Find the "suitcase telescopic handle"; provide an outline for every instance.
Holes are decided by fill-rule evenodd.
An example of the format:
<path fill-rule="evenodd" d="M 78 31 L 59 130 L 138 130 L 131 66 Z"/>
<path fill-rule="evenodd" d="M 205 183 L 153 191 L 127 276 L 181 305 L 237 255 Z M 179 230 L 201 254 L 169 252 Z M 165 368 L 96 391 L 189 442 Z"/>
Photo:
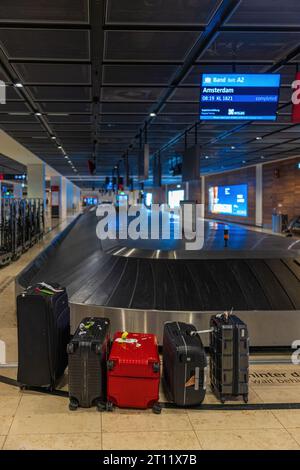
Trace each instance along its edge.
<path fill-rule="evenodd" d="M 209 329 L 207 330 L 200 330 L 196 331 L 194 330 L 190 332 L 190 336 L 194 336 L 198 334 L 198 335 L 203 334 L 210 333 L 214 331 L 213 329 Z"/>

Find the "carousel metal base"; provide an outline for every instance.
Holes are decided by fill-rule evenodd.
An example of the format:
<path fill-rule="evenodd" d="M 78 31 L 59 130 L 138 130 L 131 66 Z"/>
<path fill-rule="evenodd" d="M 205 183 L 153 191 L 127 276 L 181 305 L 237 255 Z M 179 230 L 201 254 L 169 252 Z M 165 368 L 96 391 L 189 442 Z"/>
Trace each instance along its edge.
<path fill-rule="evenodd" d="M 92 316 L 108 317 L 111 320 L 111 331 L 126 331 L 151 333 L 156 334 L 160 345 L 162 344 L 164 323 L 170 321 L 180 321 L 194 324 L 198 330 L 207 330 L 209 326 L 210 317 L 218 312 L 143 310 L 115 308 L 95 305 L 91 305 L 75 303 L 70 301 L 71 317 L 71 334 L 73 334 L 81 320 L 85 317 Z M 248 326 L 251 347 L 291 347 L 293 342 L 300 339 L 300 311 L 238 311 L 234 313 L 239 316 Z M 202 339 L 205 346 L 209 346 L 209 334 L 204 334 Z"/>

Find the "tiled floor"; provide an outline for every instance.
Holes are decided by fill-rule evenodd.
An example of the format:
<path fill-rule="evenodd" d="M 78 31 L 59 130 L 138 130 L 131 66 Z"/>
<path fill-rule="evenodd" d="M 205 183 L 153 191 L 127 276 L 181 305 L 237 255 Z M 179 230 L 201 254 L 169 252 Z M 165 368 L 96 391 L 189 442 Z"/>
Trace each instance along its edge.
<path fill-rule="evenodd" d="M 10 385 L 0 384 L 0 448 L 5 449 L 164 449 L 182 450 L 209 449 L 300 449 L 300 410 L 225 411 L 221 410 L 208 411 L 163 409 L 162 415 L 154 415 L 151 410 L 143 411 L 115 409 L 113 413 L 99 413 L 94 408 L 86 410 L 80 408 L 75 412 L 68 411 L 68 398 L 21 391 Z M 291 384 L 285 386 L 274 384 L 251 386 L 250 403 L 270 402 L 275 403 L 293 401 L 297 394 L 300 396 L 300 384 Z M 16 374 L 16 369 L 2 369 L 1 374 L 14 378 Z M 204 403 L 218 403 L 209 390 Z M 288 366 L 292 374 L 295 366 Z"/>
<path fill-rule="evenodd" d="M 86 410 L 80 409 L 75 412 L 68 411 L 68 398 L 28 392 L 22 392 L 16 387 L 0 383 L 0 449 L 159 449 L 185 450 L 206 449 L 300 449 L 300 410 L 248 411 L 196 411 L 164 409 L 161 415 L 155 415 L 150 411 L 116 410 L 112 413 L 100 413 L 93 409 Z M 300 402 L 300 369 L 293 365 L 256 365 L 251 367 L 250 392 L 249 403 L 267 403 Z M 48 234 L 47 240 L 35 247 L 16 263 L 0 271 L 0 339 L 4 339 L 8 343 L 7 360 L 11 362 L 17 361 L 16 329 L 13 284 L 14 277 L 44 246 L 58 231 Z M 16 368 L 0 369 L 0 374 L 12 378 L 16 378 Z M 208 389 L 205 402 L 209 404 L 219 403 Z M 165 399 L 162 391 L 161 400 Z M 267 376 L 268 371 L 273 376 Z"/>

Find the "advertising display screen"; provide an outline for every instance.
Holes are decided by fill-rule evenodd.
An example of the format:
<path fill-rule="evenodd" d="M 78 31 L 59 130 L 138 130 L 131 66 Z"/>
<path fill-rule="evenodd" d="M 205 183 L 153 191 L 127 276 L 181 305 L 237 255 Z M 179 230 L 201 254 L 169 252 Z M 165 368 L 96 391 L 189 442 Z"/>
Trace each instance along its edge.
<path fill-rule="evenodd" d="M 200 120 L 266 120 L 275 121 L 279 96 L 280 78 L 280 74 L 203 74 L 202 77 L 200 103 Z"/>
<path fill-rule="evenodd" d="M 209 212 L 213 214 L 220 214 L 236 216 L 243 217 L 247 217 L 248 213 L 248 186 L 245 184 L 241 185 L 225 186 L 215 186 L 209 188 Z"/>

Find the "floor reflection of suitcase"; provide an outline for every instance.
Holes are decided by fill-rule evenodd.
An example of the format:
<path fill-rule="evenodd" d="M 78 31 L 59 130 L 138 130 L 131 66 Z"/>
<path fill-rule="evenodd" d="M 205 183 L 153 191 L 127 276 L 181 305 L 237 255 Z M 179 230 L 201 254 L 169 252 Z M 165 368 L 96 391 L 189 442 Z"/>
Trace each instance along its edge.
<path fill-rule="evenodd" d="M 156 336 L 151 334 L 127 333 L 117 332 L 114 337 L 107 366 L 108 370 L 107 409 L 111 411 L 115 405 L 122 408 L 134 408 L 141 409 L 152 408 L 155 413 L 160 413 L 161 409 L 158 403 L 159 398 L 160 368 L 157 340 Z"/>
<path fill-rule="evenodd" d="M 180 322 L 167 322 L 164 327 L 163 348 L 163 377 L 167 395 L 174 401 L 176 405 L 186 407 L 195 405 L 199 405 L 204 401 L 206 390 L 206 373 L 207 361 L 204 348 L 201 339 L 198 334 L 195 334 L 196 328 L 192 325 Z"/>
<path fill-rule="evenodd" d="M 246 324 L 236 316 L 227 313 L 213 316 L 210 323 L 212 330 L 210 344 L 211 353 L 210 370 L 211 386 L 214 393 L 223 403 L 227 400 L 233 397 L 243 396 L 244 402 L 248 401 L 249 362 L 249 338 Z"/>
<path fill-rule="evenodd" d="M 107 364 L 110 336 L 110 327 L 109 320 L 105 318 L 93 318 L 89 317 L 82 320 L 71 341 L 68 345 L 68 359 L 69 395 L 70 399 L 69 410 L 76 410 L 78 406 L 87 408 L 96 405 L 99 411 L 105 408 L 104 404 L 106 400 L 107 369 L 106 368 Z"/>

